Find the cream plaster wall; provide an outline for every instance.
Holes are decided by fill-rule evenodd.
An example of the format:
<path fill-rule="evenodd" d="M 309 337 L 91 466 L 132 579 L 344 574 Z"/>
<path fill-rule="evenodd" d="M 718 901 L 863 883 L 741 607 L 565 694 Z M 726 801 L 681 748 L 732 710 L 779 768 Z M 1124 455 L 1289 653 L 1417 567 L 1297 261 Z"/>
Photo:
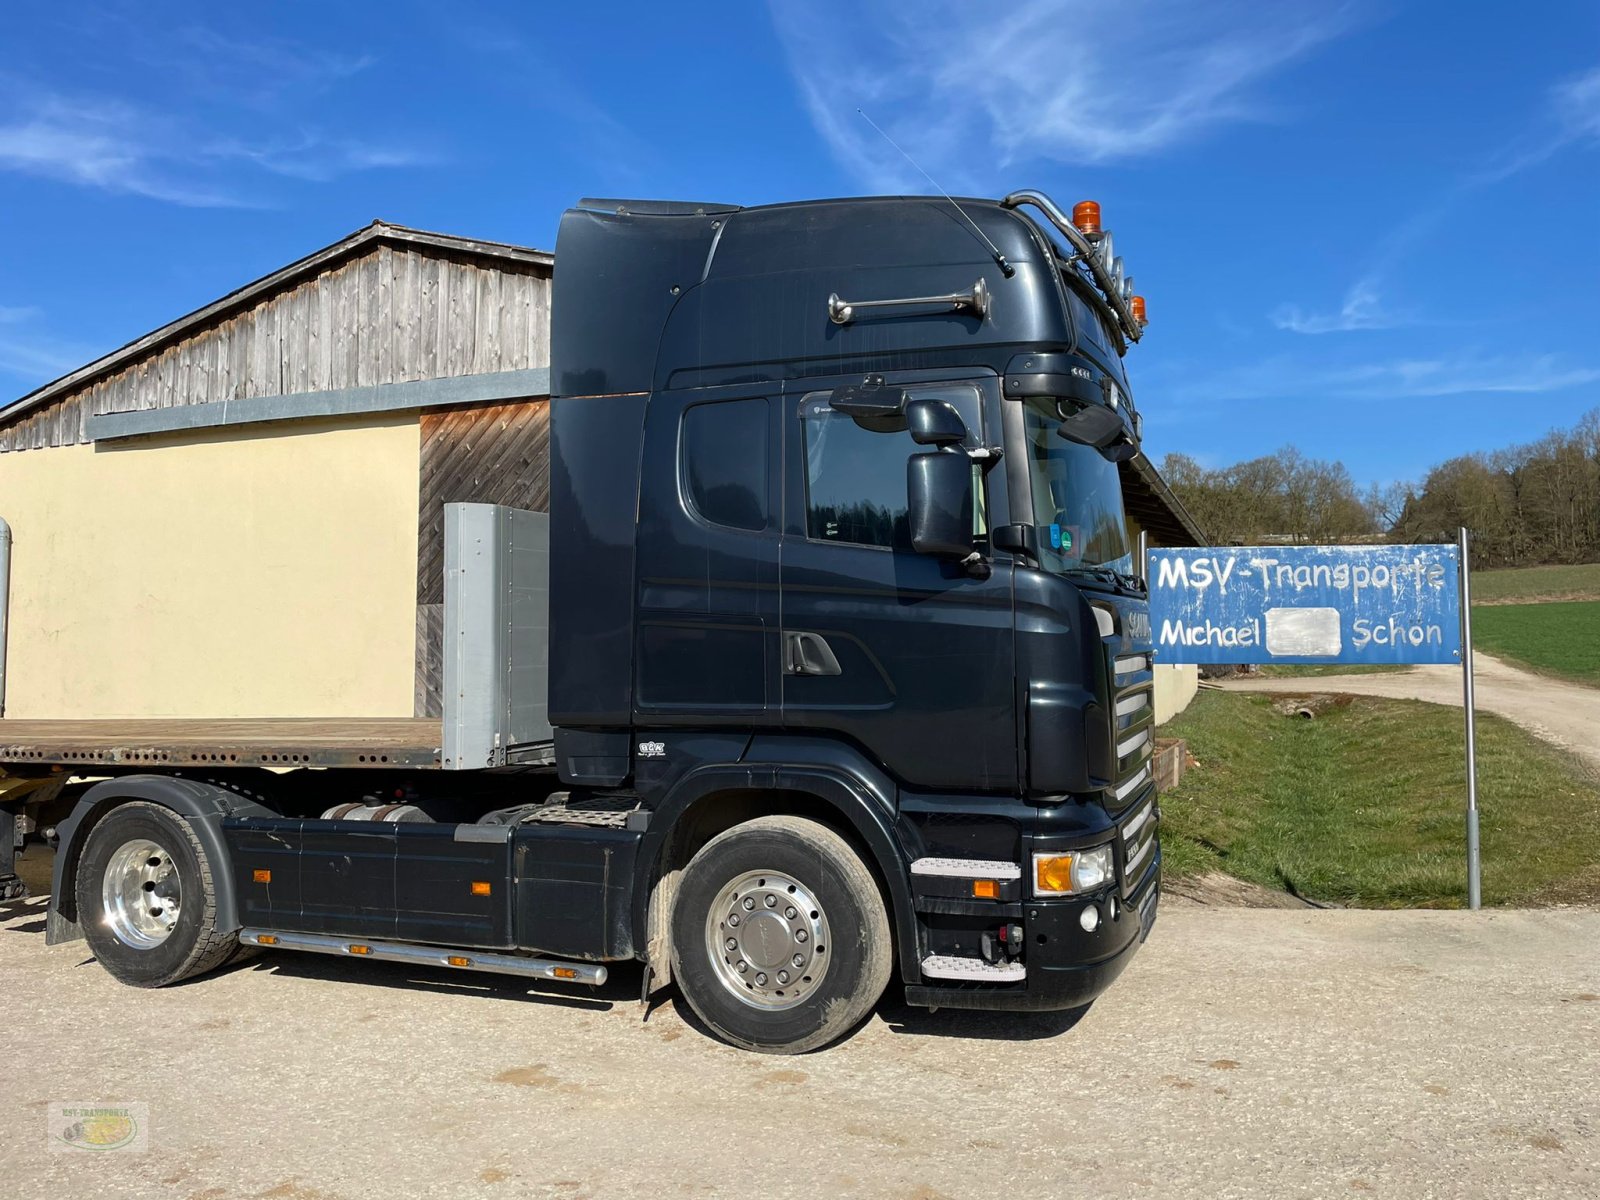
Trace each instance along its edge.
<path fill-rule="evenodd" d="M 1164 724 L 1186 709 L 1197 693 L 1199 680 L 1198 667 L 1192 665 L 1158 664 L 1154 668 L 1154 703 L 1156 725 Z M 1129 540 L 1136 556 L 1142 525 L 1129 516 L 1126 520 Z"/>
<path fill-rule="evenodd" d="M 178 434 L 116 445 L 79 445 L 0 454 L 0 512 L 14 532 L 6 717 L 13 718 L 296 716 L 411 716 L 413 705 L 417 540 L 419 424 L 414 413 Z"/>
<path fill-rule="evenodd" d="M 1198 667 L 1193 665 L 1163 664 L 1158 663 L 1154 667 L 1154 693 L 1155 719 L 1157 726 L 1165 723 L 1186 709 L 1197 693 L 1199 681 Z"/>

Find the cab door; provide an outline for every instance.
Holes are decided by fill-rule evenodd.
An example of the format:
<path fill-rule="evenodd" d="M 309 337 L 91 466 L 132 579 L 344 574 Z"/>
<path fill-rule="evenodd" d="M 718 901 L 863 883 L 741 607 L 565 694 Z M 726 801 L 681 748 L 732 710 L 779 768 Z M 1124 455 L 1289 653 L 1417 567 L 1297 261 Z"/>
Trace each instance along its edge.
<path fill-rule="evenodd" d="M 780 701 L 778 673 L 779 423 L 775 416 L 776 399 L 757 389 L 718 388 L 653 394 L 647 409 L 636 544 L 637 602 L 635 717 L 638 726 L 777 725 Z"/>
<path fill-rule="evenodd" d="M 919 554 L 910 547 L 907 519 L 907 461 L 922 450 L 904 430 L 871 429 L 828 406 L 833 386 L 861 379 L 812 382 L 785 397 L 784 515 L 780 570 L 782 715 L 785 729 L 850 737 L 911 788 L 1014 790 L 1017 779 L 1011 567 L 997 562 L 985 578 L 951 561 Z M 909 387 L 911 398 L 945 399 L 962 414 L 969 430 L 968 449 L 999 445 L 997 380 L 991 375 L 967 378 L 923 372 L 886 376 L 886 382 Z M 1003 471 L 987 470 L 974 459 L 975 547 L 988 556 L 987 530 L 1006 520 Z"/>

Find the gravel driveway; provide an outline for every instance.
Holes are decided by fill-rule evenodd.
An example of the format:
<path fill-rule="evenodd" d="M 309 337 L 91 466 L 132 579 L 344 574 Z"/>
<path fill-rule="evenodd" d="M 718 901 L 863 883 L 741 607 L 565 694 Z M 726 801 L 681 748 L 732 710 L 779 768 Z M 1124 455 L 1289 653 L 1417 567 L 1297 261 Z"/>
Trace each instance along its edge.
<path fill-rule="evenodd" d="M 1596 1196 L 1600 1181 L 1600 911 L 1484 912 L 1228 911 L 1170 903 L 1131 969 L 1082 1021 L 911 1010 L 889 1003 L 845 1045 L 796 1060 L 747 1055 L 706 1040 L 668 1003 L 640 1024 L 637 970 L 619 969 L 602 991 L 531 991 L 517 982 L 279 953 L 164 992 L 122 988 L 90 960 L 83 943 L 45 948 L 39 900 L 5 910 L 0 932 L 5 1087 L 0 1092 L 0 1177 L 9 1196 L 329 1200 L 345 1197 L 899 1197 L 1063 1197 Z M 152 1146 L 148 1154 L 47 1153 L 44 1116 L 50 1100 L 147 1102 Z"/>
<path fill-rule="evenodd" d="M 1600 689 L 1534 674 L 1479 651 L 1474 654 L 1476 710 L 1496 713 L 1545 740 L 1568 749 L 1600 769 Z M 1463 702 L 1461 669 L 1451 666 L 1418 666 L 1402 672 L 1296 678 L 1247 678 L 1222 681 L 1226 690 L 1297 694 L 1340 692 L 1403 699 L 1414 699 L 1461 707 Z"/>

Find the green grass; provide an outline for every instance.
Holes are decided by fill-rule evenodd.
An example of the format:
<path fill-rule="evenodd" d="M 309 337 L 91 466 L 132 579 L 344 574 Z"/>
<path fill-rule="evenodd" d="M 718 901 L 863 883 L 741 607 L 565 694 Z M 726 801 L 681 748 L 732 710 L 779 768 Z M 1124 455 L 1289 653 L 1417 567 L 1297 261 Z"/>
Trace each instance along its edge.
<path fill-rule="evenodd" d="M 1600 685 L 1600 601 L 1585 601 L 1491 606 L 1473 609 L 1473 632 L 1475 647 L 1548 674 L 1586 684 Z"/>
<path fill-rule="evenodd" d="M 1474 602 L 1490 604 L 1561 599 L 1600 599 L 1600 563 L 1568 566 L 1548 566 L 1473 572 L 1471 579 Z"/>
<path fill-rule="evenodd" d="M 1340 675 L 1354 675 L 1398 672 L 1409 669 L 1408 665 L 1394 664 L 1266 664 L 1261 667 L 1261 674 L 1265 677 L 1318 677 Z"/>
<path fill-rule="evenodd" d="M 1207 691 L 1162 732 L 1184 738 L 1197 763 L 1178 788 L 1163 795 L 1163 847 L 1168 871 L 1180 876 L 1214 870 L 1311 899 L 1361 907 L 1460 907 L 1466 900 L 1463 734 L 1459 712 L 1423 702 L 1356 697 L 1311 721 L 1277 715 L 1268 696 Z M 1576 760 L 1495 716 L 1479 718 L 1479 777 L 1484 901 L 1494 905 L 1600 901 L 1600 784 Z"/>

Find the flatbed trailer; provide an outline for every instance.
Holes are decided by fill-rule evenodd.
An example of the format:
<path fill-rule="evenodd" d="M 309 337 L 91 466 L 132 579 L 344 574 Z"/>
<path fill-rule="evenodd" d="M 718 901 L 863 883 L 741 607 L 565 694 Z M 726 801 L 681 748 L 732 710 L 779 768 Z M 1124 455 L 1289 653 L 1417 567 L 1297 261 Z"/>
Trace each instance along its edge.
<path fill-rule="evenodd" d="M 385 717 L 371 718 L 300 718 L 0 719 L 0 763 L 119 768 L 143 766 L 192 767 L 236 766 L 382 769 L 395 768 L 437 769 L 441 766 L 443 721 L 436 719 Z"/>

